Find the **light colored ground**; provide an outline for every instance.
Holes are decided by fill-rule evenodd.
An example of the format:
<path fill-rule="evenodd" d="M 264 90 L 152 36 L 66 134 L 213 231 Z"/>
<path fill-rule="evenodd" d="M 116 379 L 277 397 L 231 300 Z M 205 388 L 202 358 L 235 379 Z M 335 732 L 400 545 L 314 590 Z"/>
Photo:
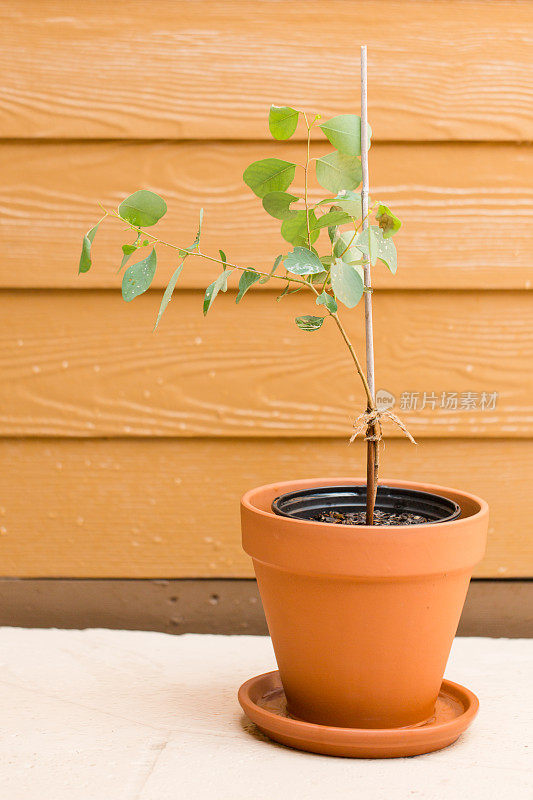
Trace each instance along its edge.
<path fill-rule="evenodd" d="M 472 688 L 480 697 L 481 707 L 477 720 L 456 744 L 441 752 L 409 759 L 378 761 L 339 759 L 297 752 L 267 741 L 245 720 L 235 698 L 238 686 L 247 678 L 276 667 L 270 641 L 264 637 L 174 636 L 152 632 L 29 630 L 0 628 L 0 795 L 11 800 L 165 800 L 169 798 L 224 800 L 327 800 L 340 797 L 367 800 L 438 800 L 532 798 L 532 640 L 456 639 L 446 676 Z"/>

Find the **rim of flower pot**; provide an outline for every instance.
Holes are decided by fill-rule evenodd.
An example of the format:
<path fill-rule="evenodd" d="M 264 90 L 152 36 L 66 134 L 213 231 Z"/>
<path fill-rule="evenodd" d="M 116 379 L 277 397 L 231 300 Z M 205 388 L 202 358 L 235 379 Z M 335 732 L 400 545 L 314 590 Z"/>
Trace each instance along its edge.
<path fill-rule="evenodd" d="M 488 522 L 488 505 L 484 500 L 470 493 L 434 484 L 383 478 L 378 482 L 386 485 L 432 492 L 454 500 L 462 507 L 459 518 L 435 525 L 430 523 L 391 526 L 341 525 L 277 515 L 270 508 L 272 501 L 281 494 L 299 489 L 330 485 L 360 485 L 366 482 L 361 478 L 338 477 L 291 480 L 264 485 L 250 490 L 242 496 L 241 507 L 243 549 L 255 560 L 279 569 L 307 574 L 378 578 L 409 577 L 467 570 L 479 562 L 484 555 Z"/>
<path fill-rule="evenodd" d="M 308 488 L 317 488 L 323 486 L 350 485 L 358 486 L 366 484 L 366 479 L 360 478 L 337 477 L 339 478 L 312 478 L 298 479 L 266 484 L 250 489 L 242 496 L 241 501 L 242 506 L 256 513 L 278 520 L 282 517 L 271 510 L 271 503 L 276 497 L 286 493 Z M 476 516 L 488 513 L 488 503 L 478 496 L 465 491 L 430 483 L 383 478 L 378 481 L 379 485 L 410 489 L 432 493 L 451 499 L 461 507 L 461 514 L 459 518 L 439 523 L 443 526 L 450 524 L 459 525 Z M 339 526 L 312 520 L 288 516 L 282 516 L 285 520 L 312 527 L 344 528 L 359 531 L 364 529 L 371 532 L 382 531 L 412 531 L 414 526 L 418 530 L 422 528 L 432 527 L 432 523 L 422 523 L 415 526 L 410 525 L 378 526 L 356 525 L 345 525 Z M 272 501 L 268 504 L 268 508 L 263 508 L 253 503 L 253 499 L 259 492 L 272 490 L 273 494 Z M 473 510 L 470 506 L 477 506 Z"/>
<path fill-rule="evenodd" d="M 344 486 L 335 484 L 304 489 L 300 489 L 280 495 L 273 500 L 271 508 L 277 515 L 302 519 L 317 519 L 314 515 L 318 512 L 355 511 L 364 513 L 366 506 L 366 484 Z M 449 498 L 430 492 L 387 485 L 380 483 L 377 488 L 375 509 L 391 513 L 408 513 L 420 515 L 423 519 L 408 524 L 438 524 L 458 518 L 461 513 L 460 504 Z M 327 524 L 335 524 L 332 520 Z"/>

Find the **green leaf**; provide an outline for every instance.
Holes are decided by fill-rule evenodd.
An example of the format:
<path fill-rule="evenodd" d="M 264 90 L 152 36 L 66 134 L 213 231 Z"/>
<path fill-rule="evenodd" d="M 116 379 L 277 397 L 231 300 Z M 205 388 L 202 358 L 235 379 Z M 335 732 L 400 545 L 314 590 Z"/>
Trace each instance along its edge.
<path fill-rule="evenodd" d="M 332 145 L 338 150 L 348 155 L 357 156 L 361 155 L 361 118 L 357 115 L 339 115 L 323 123 L 319 126 L 322 130 Z M 371 128 L 368 125 L 368 143 L 370 147 Z"/>
<path fill-rule="evenodd" d="M 258 197 L 262 198 L 271 192 L 280 191 L 284 192 L 290 185 L 294 177 L 296 164 L 275 158 L 271 158 L 254 162 L 246 168 L 243 174 L 243 180 Z"/>
<path fill-rule="evenodd" d="M 312 231 L 327 227 L 336 226 L 352 222 L 350 215 L 343 211 L 339 210 L 334 210 L 325 214 L 313 221 L 312 226 L 310 225 Z"/>
<path fill-rule="evenodd" d="M 349 190 L 354 189 L 360 184 L 362 177 L 361 161 L 357 158 L 336 151 L 320 158 L 316 162 L 316 177 L 321 186 L 335 194 L 343 190 Z"/>
<path fill-rule="evenodd" d="M 393 275 L 397 270 L 397 255 L 396 248 L 392 240 L 393 239 L 383 239 L 383 241 L 379 243 L 378 258 L 385 263 L 385 264 Z"/>
<path fill-rule="evenodd" d="M 323 271 L 323 272 L 312 274 L 310 277 L 309 275 L 311 283 L 316 284 L 323 284 L 327 277 L 329 281 L 329 276 L 327 271 Z"/>
<path fill-rule="evenodd" d="M 119 266 L 118 272 L 120 272 L 127 262 L 133 253 L 137 251 L 137 246 L 132 244 L 126 244 L 122 245 L 122 249 L 123 255 L 120 267 Z"/>
<path fill-rule="evenodd" d="M 331 281 L 333 290 L 337 299 L 341 301 L 346 307 L 351 308 L 355 307 L 360 300 L 363 294 L 364 284 L 360 274 L 354 267 L 346 263 L 341 259 L 336 259 L 331 269 Z"/>
<path fill-rule="evenodd" d="M 148 190 L 139 190 L 126 198 L 120 205 L 118 209 L 118 213 L 124 220 L 137 227 L 145 227 L 154 225 L 163 217 L 167 210 L 166 202 L 157 194 Z"/>
<path fill-rule="evenodd" d="M 396 248 L 392 239 L 390 238 L 386 238 L 380 228 L 376 226 L 372 226 L 372 230 L 377 246 L 377 256 L 388 268 L 392 274 L 395 274 L 397 270 L 397 255 Z"/>
<path fill-rule="evenodd" d="M 163 295 L 159 310 L 154 328 L 154 332 L 156 330 L 162 316 L 172 297 L 173 292 L 175 288 L 177 280 L 183 268 L 184 260 L 182 262 L 173 274 L 167 286 Z"/>
<path fill-rule="evenodd" d="M 357 238 L 352 231 L 347 231 L 339 233 L 333 245 L 333 253 L 335 257 L 340 258 L 347 263 L 359 263 L 363 261 L 363 256 L 360 250 L 355 245 Z"/>
<path fill-rule="evenodd" d="M 269 214 L 276 219 L 283 220 L 290 216 L 293 213 L 290 209 L 290 205 L 300 198 L 284 192 L 271 192 L 263 197 L 262 203 L 265 210 Z"/>
<path fill-rule="evenodd" d="M 288 271 L 298 275 L 308 275 L 325 271 L 319 257 L 314 253 L 305 247 L 297 246 L 294 250 L 287 255 L 284 260 L 284 266 Z"/>
<path fill-rule="evenodd" d="M 300 245 L 304 246 L 308 244 L 307 239 L 307 227 L 306 214 L 305 210 L 300 210 L 293 213 L 281 223 L 281 234 L 284 239 L 295 246 Z M 320 233 L 319 229 L 315 227 L 317 220 L 313 210 L 309 210 L 309 218 L 310 238 L 312 244 L 318 239 Z"/>
<path fill-rule="evenodd" d="M 202 226 L 204 213 L 204 209 L 200 207 L 199 216 L 199 224 L 196 237 L 194 242 L 198 245 L 200 241 Z"/>
<path fill-rule="evenodd" d="M 401 227 L 401 220 L 386 206 L 381 203 L 378 207 L 376 214 L 376 219 L 378 222 L 379 227 L 382 231 L 384 240 L 393 236 Z"/>
<path fill-rule="evenodd" d="M 213 283 L 208 286 L 205 292 L 203 306 L 203 314 L 206 315 L 219 292 L 219 291 L 226 292 L 228 287 L 228 278 L 234 270 L 224 270 Z"/>
<path fill-rule="evenodd" d="M 87 232 L 89 233 L 84 235 L 79 263 L 79 267 L 78 274 L 84 273 L 88 272 L 92 264 L 91 255 L 91 247 L 100 223 L 99 223 Z"/>
<path fill-rule="evenodd" d="M 241 275 L 239 282 L 239 289 L 238 293 L 236 297 L 236 304 L 240 301 L 244 295 L 252 285 L 260 280 L 261 276 L 255 269 L 251 268 L 252 269 L 246 269 Z"/>
<path fill-rule="evenodd" d="M 330 198 L 320 201 L 319 205 L 329 204 L 335 209 L 339 209 L 347 213 L 353 218 L 358 219 L 362 217 L 362 211 L 361 194 L 356 192 L 351 191 L 341 190 L 335 198 Z"/>
<path fill-rule="evenodd" d="M 331 207 L 330 212 L 337 210 L 341 210 L 347 213 L 351 217 L 357 219 L 362 216 L 362 206 L 360 193 L 351 191 L 341 190 L 334 198 L 325 198 L 317 203 L 315 207 L 326 205 Z"/>
<path fill-rule="evenodd" d="M 294 134 L 298 122 L 299 112 L 292 108 L 286 106 L 281 107 L 272 104 L 269 114 L 269 129 L 273 137 L 278 140 L 284 140 L 288 139 Z"/>
<path fill-rule="evenodd" d="M 190 253 L 197 249 L 200 241 L 204 210 L 201 207 L 199 214 L 199 225 L 195 239 L 193 243 L 188 247 L 179 250 L 179 256 L 184 258 Z"/>
<path fill-rule="evenodd" d="M 379 231 L 380 237 L 382 240 L 381 231 L 377 226 L 372 226 L 365 230 L 361 231 L 357 236 L 354 242 L 355 247 L 365 255 L 370 257 L 370 262 L 374 266 L 378 257 L 379 247 L 377 231 Z"/>
<path fill-rule="evenodd" d="M 328 226 L 328 234 L 331 244 L 332 244 L 336 241 L 338 234 L 338 227 L 336 226 Z"/>
<path fill-rule="evenodd" d="M 259 282 L 264 285 L 275 273 L 279 265 L 283 259 L 283 255 L 281 254 L 279 255 L 278 255 L 270 272 L 268 277 L 266 276 L 261 277 Z"/>
<path fill-rule="evenodd" d="M 220 249 L 219 248 L 219 253 L 221 260 L 223 264 L 223 269 L 226 270 L 227 268 L 227 258 L 225 252 Z"/>
<path fill-rule="evenodd" d="M 331 296 L 331 295 L 324 291 L 316 299 L 316 305 L 324 305 L 331 313 L 335 313 L 337 310 L 337 304 L 335 298 Z"/>
<path fill-rule="evenodd" d="M 123 298 L 126 302 L 130 302 L 136 297 L 145 292 L 150 286 L 156 271 L 157 261 L 157 257 L 155 247 L 153 247 L 149 255 L 144 259 L 132 265 L 125 271 L 122 282 L 122 294 Z"/>
<path fill-rule="evenodd" d="M 306 315 L 295 318 L 296 325 L 302 330 L 311 332 L 320 329 L 324 321 L 324 317 L 320 317 L 308 315 Z"/>

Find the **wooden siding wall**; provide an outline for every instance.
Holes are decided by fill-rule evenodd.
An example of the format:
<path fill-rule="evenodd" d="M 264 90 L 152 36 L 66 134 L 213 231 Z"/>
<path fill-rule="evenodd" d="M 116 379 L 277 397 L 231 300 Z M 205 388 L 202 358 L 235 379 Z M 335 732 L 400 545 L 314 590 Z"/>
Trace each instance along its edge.
<path fill-rule="evenodd" d="M 202 319 L 202 290 L 215 274 L 208 262 L 188 265 L 158 334 L 151 331 L 162 288 L 174 265 L 163 252 L 153 290 L 130 305 L 122 303 L 115 274 L 122 232 L 111 224 L 98 233 L 92 273 L 76 277 L 81 235 L 95 221 L 97 199 L 110 204 L 142 185 L 165 195 L 170 210 L 161 227 L 173 240 L 186 244 L 194 233 L 199 205 L 205 208 L 205 247 L 224 249 L 232 259 L 266 266 L 283 245 L 277 227 L 240 180 L 243 168 L 254 159 L 271 155 L 301 159 L 302 141 L 277 144 L 269 139 L 265 116 L 271 102 L 289 103 L 328 115 L 358 109 L 358 44 L 369 46 L 370 117 L 374 133 L 370 167 L 374 195 L 397 209 L 405 224 L 399 242 L 400 267 L 396 278 L 375 269 L 378 386 L 393 392 L 498 391 L 494 411 L 401 412 L 420 444 L 416 449 L 391 428 L 383 458 L 383 475 L 455 484 L 485 496 L 492 508 L 489 547 L 478 577 L 533 576 L 532 519 L 533 428 L 531 255 L 533 251 L 533 114 L 533 3 L 363 0 L 152 1 L 4 0 L 1 10 L 0 136 L 2 237 L 0 245 L 0 449 L 2 458 L 0 512 L 0 573 L 7 576 L 106 577 L 241 577 L 253 574 L 240 546 L 238 496 L 253 484 L 309 475 L 361 474 L 362 445 L 345 446 L 351 422 L 364 400 L 333 329 L 309 337 L 296 329 L 292 318 L 313 308 L 298 295 L 275 304 L 271 288 L 254 289 L 237 309 L 229 292 Z M 360 350 L 363 344 L 359 308 L 347 323 Z"/>

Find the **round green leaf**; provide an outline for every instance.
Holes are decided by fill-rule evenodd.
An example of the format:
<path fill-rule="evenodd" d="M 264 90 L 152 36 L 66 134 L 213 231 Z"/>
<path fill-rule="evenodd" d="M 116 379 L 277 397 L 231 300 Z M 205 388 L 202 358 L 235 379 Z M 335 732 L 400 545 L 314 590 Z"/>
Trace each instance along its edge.
<path fill-rule="evenodd" d="M 288 107 L 280 107 L 272 104 L 269 114 L 269 129 L 273 137 L 278 140 L 285 140 L 291 137 L 295 131 L 298 123 L 299 112 L 292 108 Z"/>
<path fill-rule="evenodd" d="M 306 315 L 295 318 L 296 325 L 302 330 L 311 332 L 320 329 L 324 321 L 324 317 L 320 317 L 309 315 Z"/>
<path fill-rule="evenodd" d="M 357 115 L 339 115 L 320 125 L 320 127 L 332 145 L 338 150 L 348 155 L 357 156 L 361 155 L 361 118 Z M 368 125 L 368 143 L 370 147 L 371 128 Z"/>
<path fill-rule="evenodd" d="M 285 192 L 271 192 L 263 197 L 262 203 L 265 211 L 276 219 L 283 220 L 290 216 L 291 211 L 289 206 L 299 198 Z"/>
<path fill-rule="evenodd" d="M 362 177 L 361 161 L 357 158 L 336 151 L 316 160 L 316 176 L 319 184 L 332 193 L 336 194 L 342 190 L 349 190 L 354 189 L 360 184 Z"/>
<path fill-rule="evenodd" d="M 307 245 L 307 223 L 305 210 L 300 210 L 290 214 L 282 223 L 281 230 L 281 234 L 284 239 L 295 246 L 299 245 L 303 246 Z M 315 227 L 317 219 L 312 209 L 309 212 L 309 221 L 310 237 L 311 243 L 315 242 L 319 236 L 320 230 Z"/>
<path fill-rule="evenodd" d="M 284 192 L 290 185 L 294 177 L 296 164 L 274 158 L 270 158 L 254 162 L 246 168 L 243 174 L 243 180 L 256 195 L 261 198 L 270 193 L 279 191 Z"/>
<path fill-rule="evenodd" d="M 352 222 L 351 216 L 342 210 L 333 210 L 317 218 L 312 225 L 311 230 L 318 230 L 327 227 L 336 226 Z"/>
<path fill-rule="evenodd" d="M 325 271 L 319 257 L 315 253 L 303 246 L 296 246 L 294 250 L 287 255 L 284 260 L 284 266 L 288 271 L 298 275 L 308 275 Z"/>
<path fill-rule="evenodd" d="M 331 313 L 335 313 L 337 310 L 337 304 L 335 298 L 326 292 L 324 290 L 316 299 L 316 305 L 324 305 Z"/>
<path fill-rule="evenodd" d="M 244 295 L 253 284 L 257 282 L 261 279 L 261 276 L 255 269 L 251 268 L 245 270 L 241 275 L 239 282 L 239 289 L 238 293 L 236 297 L 236 303 L 239 303 Z"/>
<path fill-rule="evenodd" d="M 353 218 L 358 219 L 362 217 L 362 209 L 361 194 L 356 192 L 351 191 L 341 190 L 335 198 L 330 198 L 320 201 L 319 205 L 330 205 L 337 209 L 341 209 Z"/>
<path fill-rule="evenodd" d="M 119 215 L 128 222 L 137 227 L 145 227 L 154 225 L 163 217 L 167 210 L 166 202 L 157 194 L 148 190 L 139 190 L 128 197 L 121 203 L 118 209 Z"/>
<path fill-rule="evenodd" d="M 360 273 L 354 268 L 340 259 L 336 259 L 331 268 L 331 281 L 333 290 L 337 299 L 341 301 L 346 307 L 351 308 L 355 307 L 360 300 L 363 294 L 364 285 Z"/>
<path fill-rule="evenodd" d="M 125 271 L 122 282 L 122 294 L 123 298 L 126 302 L 130 302 L 136 297 L 145 292 L 150 286 L 156 271 L 157 261 L 156 248 L 152 248 L 150 254 L 144 259 L 132 265 Z"/>
<path fill-rule="evenodd" d="M 392 238 L 386 238 L 380 228 L 376 226 L 372 226 L 371 228 L 377 248 L 376 258 L 380 259 L 388 268 L 392 274 L 395 274 L 397 270 L 397 252 Z"/>

